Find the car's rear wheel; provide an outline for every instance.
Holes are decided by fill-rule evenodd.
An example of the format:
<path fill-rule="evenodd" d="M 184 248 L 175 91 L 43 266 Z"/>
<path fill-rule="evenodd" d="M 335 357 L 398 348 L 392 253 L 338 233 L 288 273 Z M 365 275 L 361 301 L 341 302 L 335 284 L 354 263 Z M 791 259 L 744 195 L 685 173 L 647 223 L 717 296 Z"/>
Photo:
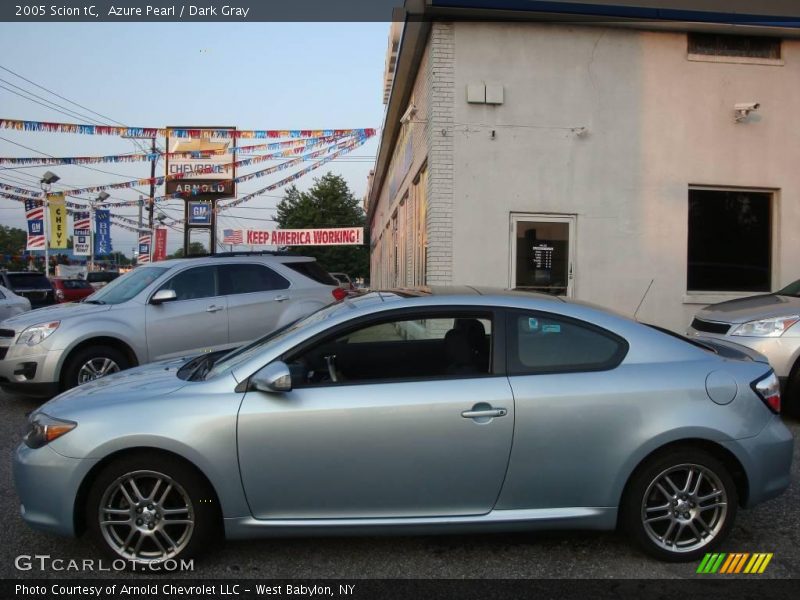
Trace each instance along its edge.
<path fill-rule="evenodd" d="M 70 358 L 65 368 L 63 377 L 64 389 L 69 389 L 88 382 L 120 371 L 131 367 L 130 361 L 123 352 L 113 347 L 98 345 L 85 348 L 80 350 Z"/>
<path fill-rule="evenodd" d="M 714 456 L 701 449 L 688 448 L 673 450 L 653 457 L 635 472 L 627 488 L 621 507 L 623 523 L 636 542 L 648 553 L 657 558 L 669 561 L 689 561 L 696 560 L 719 545 L 729 533 L 735 519 L 738 503 L 738 496 L 736 486 L 725 465 Z"/>
<path fill-rule="evenodd" d="M 95 544 L 115 559 L 121 558 L 132 563 L 143 564 L 175 559 L 186 559 L 195 556 L 219 534 L 220 518 L 213 491 L 203 477 L 192 468 L 176 458 L 155 453 L 125 457 L 106 466 L 95 480 L 89 492 L 85 517 L 89 532 Z"/>

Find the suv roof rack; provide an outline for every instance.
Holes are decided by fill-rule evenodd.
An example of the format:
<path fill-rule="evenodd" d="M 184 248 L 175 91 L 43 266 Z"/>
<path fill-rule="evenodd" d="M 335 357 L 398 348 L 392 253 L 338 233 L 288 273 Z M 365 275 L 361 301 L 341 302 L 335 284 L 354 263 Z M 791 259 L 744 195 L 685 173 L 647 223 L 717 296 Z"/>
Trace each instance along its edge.
<path fill-rule="evenodd" d="M 199 255 L 194 255 L 187 257 L 190 258 L 194 256 L 207 257 L 227 257 L 250 256 L 259 256 L 263 255 L 280 256 L 302 256 L 292 251 L 265 251 L 243 251 L 221 252 L 213 254 Z"/>

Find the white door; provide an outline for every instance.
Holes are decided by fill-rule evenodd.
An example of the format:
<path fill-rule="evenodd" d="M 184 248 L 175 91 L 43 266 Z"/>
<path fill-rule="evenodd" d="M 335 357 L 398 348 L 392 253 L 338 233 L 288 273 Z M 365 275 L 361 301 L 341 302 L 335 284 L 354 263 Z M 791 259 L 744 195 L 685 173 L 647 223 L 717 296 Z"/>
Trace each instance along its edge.
<path fill-rule="evenodd" d="M 576 217 L 572 215 L 561 215 L 518 213 L 510 213 L 510 239 L 509 284 L 511 289 L 522 289 L 561 296 L 572 297 L 574 292 L 574 281 L 575 233 Z"/>

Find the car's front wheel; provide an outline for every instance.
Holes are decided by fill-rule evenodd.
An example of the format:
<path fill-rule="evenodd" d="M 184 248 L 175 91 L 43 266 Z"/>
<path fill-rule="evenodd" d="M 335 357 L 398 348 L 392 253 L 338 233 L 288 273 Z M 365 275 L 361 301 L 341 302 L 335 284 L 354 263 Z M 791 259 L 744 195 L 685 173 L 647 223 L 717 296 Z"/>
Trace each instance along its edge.
<path fill-rule="evenodd" d="M 159 562 L 171 559 L 185 559 L 195 556 L 219 534 L 220 518 L 213 491 L 203 477 L 192 468 L 174 457 L 153 453 L 125 457 L 108 465 L 99 473 L 92 486 L 88 497 L 86 517 L 89 532 L 95 543 L 115 559 L 121 558 L 136 564 Z"/>
<path fill-rule="evenodd" d="M 77 386 L 129 368 L 131 365 L 129 360 L 124 353 L 112 347 L 99 345 L 85 348 L 78 351 L 75 355 L 70 357 L 65 366 L 63 378 L 64 389 L 70 389 Z"/>
<path fill-rule="evenodd" d="M 719 545 L 728 534 L 734 522 L 738 504 L 738 496 L 736 486 L 725 465 L 714 456 L 701 449 L 689 448 L 673 450 L 656 456 L 649 460 L 633 475 L 622 502 L 622 521 L 635 540 L 646 552 L 659 559 L 670 561 L 689 561 L 696 560 Z"/>

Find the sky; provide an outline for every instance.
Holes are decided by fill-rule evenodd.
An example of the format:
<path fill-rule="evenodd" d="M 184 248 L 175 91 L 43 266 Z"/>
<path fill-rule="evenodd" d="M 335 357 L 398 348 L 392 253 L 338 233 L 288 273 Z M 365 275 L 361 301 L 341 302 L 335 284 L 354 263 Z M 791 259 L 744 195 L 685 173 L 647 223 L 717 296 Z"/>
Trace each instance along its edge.
<path fill-rule="evenodd" d="M 161 127 L 176 125 L 231 125 L 241 129 L 285 129 L 380 128 L 383 119 L 382 82 L 389 23 L 182 23 L 0 23 L 0 65 L 78 104 L 130 126 Z M 57 157 L 119 154 L 137 151 L 132 141 L 114 137 L 0 130 L 0 157 L 28 157 L 45 153 Z M 52 191 L 149 177 L 150 162 L 20 168 L 0 164 L 0 183 L 38 189 L 41 175 L 48 169 L 62 177 Z M 65 122 L 90 122 L 75 115 L 65 115 L 1 88 L 20 91 L 17 86 L 100 122 L 105 120 L 0 69 L 0 118 Z M 358 199 L 365 195 L 367 174 L 372 167 L 378 144 L 377 136 L 342 159 L 333 161 L 295 182 L 300 189 L 308 189 L 315 178 L 329 171 L 343 176 Z M 283 192 L 279 189 L 221 214 L 218 228 L 271 228 L 274 209 Z M 23 204 L 0 197 L 0 223 L 25 229 Z M 111 226 L 114 249 L 130 255 L 136 243 L 136 233 Z M 238 194 L 242 196 L 287 176 L 291 170 L 240 184 Z M 182 217 L 182 200 L 174 199 L 165 204 L 164 212 L 172 217 Z M 168 252 L 182 246 L 182 232 L 168 230 Z M 139 191 L 119 189 L 109 191 L 114 199 L 138 199 Z M 137 207 L 112 208 L 113 213 L 137 219 Z M 277 163 L 266 162 L 239 170 L 242 175 Z M 163 162 L 159 162 L 156 175 L 163 175 Z"/>

